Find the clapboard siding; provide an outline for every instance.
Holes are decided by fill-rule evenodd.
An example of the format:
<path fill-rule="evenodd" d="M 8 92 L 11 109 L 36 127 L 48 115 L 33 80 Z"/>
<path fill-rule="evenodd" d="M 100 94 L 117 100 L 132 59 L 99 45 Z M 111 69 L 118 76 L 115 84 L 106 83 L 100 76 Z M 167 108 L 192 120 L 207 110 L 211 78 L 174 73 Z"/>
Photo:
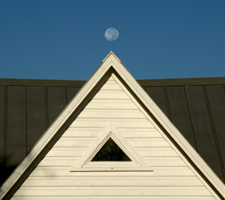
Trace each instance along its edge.
<path fill-rule="evenodd" d="M 55 147 L 66 147 L 68 148 L 73 147 L 77 147 L 77 148 L 81 147 L 81 148 L 85 147 L 90 146 L 90 145 L 93 141 L 95 139 L 82 138 L 84 139 L 78 139 L 64 138 L 60 138 L 62 139 L 58 141 L 55 145 Z M 97 141 L 97 138 L 96 139 Z"/>
<path fill-rule="evenodd" d="M 122 91 L 100 91 L 99 94 L 98 92 L 94 98 L 96 100 L 108 100 L 106 99 L 113 100 L 129 100 L 129 97 Z"/>
<path fill-rule="evenodd" d="M 133 139 L 138 138 L 160 138 L 163 136 L 154 128 L 147 128 L 143 129 L 145 128 L 140 129 L 136 128 L 135 129 L 127 128 L 119 128 L 117 129 L 125 138 L 129 139 L 127 138 L 135 138 Z"/>
<path fill-rule="evenodd" d="M 78 119 L 74 121 L 71 125 L 72 129 L 74 127 L 84 127 L 84 129 L 87 125 L 87 123 L 89 127 L 107 127 L 108 123 L 111 122 L 113 123 L 115 127 L 120 127 L 118 128 L 124 127 L 124 128 L 128 127 L 145 128 L 154 128 L 152 124 L 146 119 L 128 119 L 124 120 L 118 119 L 103 119 L 99 120 L 94 118 L 95 119 L 86 120 L 88 119 Z"/>
<path fill-rule="evenodd" d="M 115 119 L 113 118 L 120 119 L 118 118 L 125 119 L 145 119 L 145 116 L 138 110 L 89 110 L 87 109 L 83 111 L 79 116 L 80 119 L 89 119 L 94 117 L 96 120 L 96 118 L 111 119 Z"/>
<path fill-rule="evenodd" d="M 81 157 L 75 156 L 73 157 L 67 158 L 63 157 L 51 158 L 53 157 L 49 158 L 49 157 L 42 160 L 39 164 L 40 167 L 72 167 L 76 161 L 79 161 L 77 160 Z"/>
<path fill-rule="evenodd" d="M 36 196 L 52 196 L 50 197 L 59 196 L 63 197 L 66 196 L 82 196 L 86 197 L 99 196 L 112 196 L 116 197 L 117 195 L 126 196 L 128 195 L 133 196 L 147 195 L 151 197 L 152 196 L 209 196 L 211 195 L 208 190 L 207 191 L 205 187 L 167 187 L 166 189 L 162 189 L 162 187 L 90 187 L 86 186 L 88 187 L 31 187 L 21 187 L 15 194 L 15 196 L 21 196 L 25 197 Z"/>
<path fill-rule="evenodd" d="M 93 197 L 118 199 L 121 197 L 127 198 L 140 197 L 164 199 L 168 199 L 168 196 L 180 199 L 184 198 L 191 199 L 198 197 L 206 197 L 210 199 L 211 193 L 205 187 L 201 180 L 197 177 L 181 155 L 177 153 L 174 146 L 169 143 L 158 129 L 146 115 L 143 110 L 137 102 L 121 84 L 116 78 L 111 77 L 87 105 L 36 168 L 15 194 L 14 197 L 18 198 L 31 199 L 35 197 L 51 198 L 62 197 L 79 198 L 83 197 L 92 199 Z M 117 130 L 134 149 L 148 164 L 154 171 L 125 171 L 127 172 L 113 171 L 105 172 L 103 171 L 71 172 L 71 170 L 82 157 L 92 146 L 103 132 L 110 122 Z M 134 165 L 137 166 L 135 162 L 121 162 L 116 165 L 125 169 Z M 88 167 L 95 167 L 96 162 L 90 162 Z M 111 167 L 111 162 L 105 162 L 104 166 Z"/>
<path fill-rule="evenodd" d="M 173 167 L 167 166 L 154 168 L 154 172 L 151 173 L 147 172 L 125 172 L 127 173 L 121 172 L 106 172 L 108 173 L 102 172 L 80 172 L 72 173 L 70 172 L 71 168 L 72 167 L 55 167 L 57 166 L 49 167 L 51 166 L 45 167 L 39 166 L 31 173 L 30 177 L 81 177 L 112 177 L 116 176 L 129 177 L 137 177 L 135 176 L 142 177 L 149 177 L 147 176 L 154 177 L 184 177 L 182 178 L 188 177 L 195 176 L 194 174 L 187 166 L 183 167 Z"/>
<path fill-rule="evenodd" d="M 177 196 L 162 196 L 160 197 L 151 197 L 151 200 L 216 200 L 212 197 L 207 197 L 205 196 L 201 197 L 202 196 L 195 197 L 190 196 L 188 197 L 182 196 L 175 197 Z M 132 197 L 132 200 L 144 200 L 149 199 L 149 197 L 143 196 L 136 197 L 134 196 L 126 196 L 128 197 L 120 196 L 116 196 L 116 199 L 121 200 L 130 200 Z M 51 199 L 58 200 L 62 200 L 62 197 L 53 197 L 51 198 L 45 197 L 41 196 L 43 197 L 29 197 L 29 199 L 34 200 L 47 200 Z M 104 199 L 105 200 L 115 200 L 115 197 L 106 196 L 100 197 L 101 196 L 96 197 L 92 196 L 91 199 L 94 200 Z M 86 198 L 84 197 L 63 197 L 63 200 L 83 200 Z M 13 197 L 12 200 L 22 200 L 25 198 L 17 197 Z"/>
<path fill-rule="evenodd" d="M 116 176 L 115 176 L 110 178 L 108 177 L 81 177 L 77 178 L 71 177 L 63 178 L 65 177 L 47 177 L 49 178 L 41 177 L 43 178 L 37 177 L 33 177 L 24 182 L 23 187 L 62 187 L 60 186 L 67 187 L 83 187 L 87 186 L 104 187 L 108 186 L 119 187 L 134 187 L 141 186 L 145 187 L 156 186 L 162 186 L 166 187 L 177 186 L 200 186 L 203 184 L 195 177 L 188 177 L 184 179 L 183 177 L 148 177 L 127 177 L 125 180 L 124 177 Z"/>
<path fill-rule="evenodd" d="M 170 146 L 167 141 L 163 138 L 155 138 L 149 139 L 143 138 L 145 139 L 127 139 L 131 145 L 135 148 L 136 147 L 140 147 L 144 148 L 149 147 L 170 147 Z"/>
<path fill-rule="evenodd" d="M 143 128 L 139 129 L 137 128 L 133 129 L 129 128 L 118 128 L 117 130 L 126 138 L 161 138 L 162 136 L 156 129 L 152 128 Z M 62 136 L 62 138 L 72 138 L 70 137 L 77 138 L 88 138 L 92 139 L 93 138 L 97 138 L 98 136 L 105 128 L 101 127 L 83 128 L 75 128 L 70 127 Z"/>
<path fill-rule="evenodd" d="M 117 100 L 119 99 L 112 100 L 106 100 L 96 99 L 98 100 L 93 100 L 87 105 L 86 109 L 98 109 L 117 110 L 122 110 L 120 109 L 133 110 L 138 109 L 136 105 L 130 100 Z"/>
<path fill-rule="evenodd" d="M 140 155 L 144 157 L 169 157 L 178 156 L 176 152 L 170 147 L 166 148 L 146 148 L 140 147 L 142 148 L 135 148 L 135 150 L 137 150 Z"/>
<path fill-rule="evenodd" d="M 47 157 L 72 157 L 76 156 L 74 157 L 79 157 L 86 151 L 87 151 L 88 148 L 82 148 L 84 149 L 78 148 L 58 148 L 54 147 L 46 156 Z"/>
<path fill-rule="evenodd" d="M 146 148 L 140 147 L 142 148 L 135 148 L 136 152 L 137 150 L 139 154 L 144 157 L 169 157 L 178 156 L 176 152 L 171 148 Z M 88 148 L 88 146 L 84 148 L 80 148 L 72 147 L 74 148 L 55 147 L 45 156 L 47 157 L 69 157 L 78 156 L 80 157 Z"/>
<path fill-rule="evenodd" d="M 97 137 L 104 129 L 103 127 L 95 128 L 91 127 L 93 128 L 74 128 L 70 127 L 62 136 L 62 138 L 72 138 L 70 137 L 77 138 L 88 138 L 92 139 L 93 138 L 97 138 Z"/>

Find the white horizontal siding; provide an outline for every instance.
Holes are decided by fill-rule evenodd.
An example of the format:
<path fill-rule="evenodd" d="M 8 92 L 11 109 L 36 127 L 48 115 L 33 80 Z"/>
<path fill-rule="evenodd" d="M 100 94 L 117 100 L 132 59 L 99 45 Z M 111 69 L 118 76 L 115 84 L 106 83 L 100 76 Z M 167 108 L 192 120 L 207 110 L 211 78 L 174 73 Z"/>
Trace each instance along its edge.
<path fill-rule="evenodd" d="M 202 196 L 195 197 L 191 196 L 164 196 L 152 197 L 151 195 L 151 200 L 216 200 L 212 197 Z M 126 196 L 126 197 L 117 195 L 119 196 L 114 197 L 108 196 L 101 196 L 95 197 L 93 196 L 89 199 L 94 200 L 116 200 L 114 199 L 121 200 L 149 200 L 149 197 L 147 196 Z M 26 199 L 33 200 L 62 200 L 62 197 L 46 197 L 43 196 L 39 197 L 26 197 L 28 198 L 20 197 L 13 197 L 12 200 L 22 200 Z M 85 197 L 73 197 L 69 196 L 71 197 L 63 197 L 63 200 L 81 200 L 88 199 Z"/>
<path fill-rule="evenodd" d="M 152 138 L 160 138 L 163 136 L 154 128 L 148 128 L 142 129 L 144 128 L 140 129 L 137 128 L 133 129 L 135 128 L 130 129 L 132 128 L 118 128 L 117 130 L 122 134 L 124 138 L 130 139 L 132 138 L 136 139 L 149 138 L 147 139 Z"/>
<path fill-rule="evenodd" d="M 97 118 L 104 119 L 108 118 L 111 119 L 145 119 L 146 117 L 138 110 L 89 110 L 87 109 L 83 111 L 79 116 L 80 119 L 94 119 L 92 118 L 99 119 Z"/>
<path fill-rule="evenodd" d="M 83 187 L 87 186 L 89 187 L 93 186 L 98 187 L 133 187 L 138 187 L 142 186 L 144 187 L 148 187 L 155 186 L 153 187 L 162 186 L 166 187 L 177 186 L 202 186 L 202 183 L 195 177 L 188 177 L 185 179 L 182 177 L 128 177 L 126 178 L 118 176 L 113 176 L 115 177 L 81 177 L 77 178 L 71 177 L 47 177 L 49 178 L 44 177 L 40 178 L 41 177 L 33 177 L 24 182 L 23 187 L 78 187 Z"/>
<path fill-rule="evenodd" d="M 117 127 L 121 128 L 122 127 L 126 128 L 130 127 L 139 128 L 154 128 L 154 126 L 146 119 L 128 119 L 124 120 L 120 119 L 94 119 L 96 118 L 90 119 L 79 119 L 78 117 L 78 119 L 74 121 L 71 125 L 72 128 L 84 127 L 84 128 L 88 126 L 89 127 L 107 127 L 110 121 L 115 127 Z"/>
<path fill-rule="evenodd" d="M 128 139 L 129 138 L 162 138 L 162 136 L 156 129 L 151 127 L 152 128 L 127 128 L 121 127 L 123 128 L 117 128 L 117 129 L 123 136 L 123 137 Z M 74 128 L 76 127 L 70 127 L 62 136 L 62 138 L 66 138 L 66 137 L 70 138 L 72 137 L 77 139 L 80 138 L 90 138 L 88 139 L 97 138 L 100 134 L 101 132 L 105 130 L 105 127 L 97 127 L 88 128 L 80 127 Z"/>
<path fill-rule="evenodd" d="M 93 138 L 97 138 L 100 133 L 105 129 L 103 128 L 76 128 L 72 128 L 70 127 L 62 136 L 62 138 L 71 137 L 73 137 L 77 139 L 78 138 L 88 138 L 92 139 Z"/>
<path fill-rule="evenodd" d="M 72 167 L 74 164 L 80 157 L 69 157 L 71 158 L 65 157 L 47 157 L 45 158 L 40 162 L 38 166 L 43 167 Z"/>
<path fill-rule="evenodd" d="M 163 138 L 153 138 L 149 139 L 149 138 L 138 139 L 134 138 L 135 139 L 127 139 L 127 140 L 134 148 L 139 147 L 144 148 L 157 147 L 161 147 L 165 148 L 166 147 L 170 147 L 170 146 L 167 141 Z"/>
<path fill-rule="evenodd" d="M 53 166 L 43 167 L 39 166 L 31 173 L 30 177 L 75 177 L 79 176 L 84 177 L 84 176 L 91 177 L 107 177 L 116 176 L 129 177 L 134 176 L 134 177 L 138 176 L 142 177 L 140 176 L 149 177 L 147 176 L 154 177 L 190 177 L 194 176 L 193 172 L 187 167 L 172 167 L 168 166 L 164 167 L 158 167 L 153 169 L 155 170 L 151 173 L 147 172 L 125 172 L 127 173 L 121 172 L 106 172 L 108 173 L 102 172 L 81 172 L 71 173 L 71 171 L 70 173 L 71 167 L 57 167 Z"/>
<path fill-rule="evenodd" d="M 135 148 L 141 156 L 145 157 L 146 159 L 149 157 L 176 157 L 178 156 L 176 152 L 171 148 L 170 147 L 168 148 Z M 84 148 L 59 148 L 55 147 L 45 156 L 48 157 L 72 157 L 76 156 L 80 157 L 86 150 L 87 152 L 88 147 Z"/>
<path fill-rule="evenodd" d="M 80 148 L 78 147 L 82 148 L 89 147 L 94 140 L 97 140 L 97 138 L 91 138 L 93 139 L 85 138 L 80 139 L 72 138 L 61 138 L 54 146 L 54 147 L 58 148 L 56 147 L 72 148 Z"/>
<path fill-rule="evenodd" d="M 88 148 L 58 148 L 54 147 L 46 156 L 46 158 L 51 157 L 57 158 L 58 157 L 81 157 L 84 152 L 87 151 Z"/>
<path fill-rule="evenodd" d="M 109 91 L 99 90 L 101 91 L 97 93 L 93 99 L 96 100 L 115 100 L 113 99 L 118 100 L 128 100 L 130 99 L 124 91 Z"/>
<path fill-rule="evenodd" d="M 150 157 L 174 157 L 178 156 L 176 152 L 170 147 L 166 148 L 144 148 L 140 147 L 142 148 L 135 148 L 138 152 L 139 154 L 145 158 Z"/>
<path fill-rule="evenodd" d="M 207 191 L 205 187 L 169 187 L 162 189 L 162 187 L 109 187 L 105 186 L 107 187 L 22 187 L 16 192 L 15 196 L 50 196 L 54 197 L 55 196 L 57 197 L 62 196 L 60 197 L 69 196 L 83 196 L 87 197 L 98 196 L 112 196 L 116 197 L 117 195 L 124 196 L 130 195 L 131 196 L 138 196 L 142 195 L 149 196 L 210 196 L 211 194 Z"/>
<path fill-rule="evenodd" d="M 112 110 L 136 110 L 139 108 L 130 100 L 92 100 L 86 107 L 86 109 L 92 110 L 91 109 L 99 110 L 103 109 Z"/>
<path fill-rule="evenodd" d="M 214 199 L 210 193 L 174 149 L 164 138 L 154 125 L 146 118 L 146 114 L 141 111 L 137 103 L 125 89 L 111 77 L 110 79 L 94 97 L 53 147 L 28 178 L 14 196 L 13 199 L 71 199 L 104 199 L 108 200 L 117 199 L 152 199 L 158 200 L 162 199 L 179 200 L 184 199 L 197 200 L 210 200 Z M 79 161 L 82 157 L 98 139 L 110 122 L 134 149 L 151 167 L 154 170 L 150 172 L 145 171 L 125 172 L 114 171 L 106 172 L 101 171 L 77 172 L 70 172 L 75 163 Z"/>

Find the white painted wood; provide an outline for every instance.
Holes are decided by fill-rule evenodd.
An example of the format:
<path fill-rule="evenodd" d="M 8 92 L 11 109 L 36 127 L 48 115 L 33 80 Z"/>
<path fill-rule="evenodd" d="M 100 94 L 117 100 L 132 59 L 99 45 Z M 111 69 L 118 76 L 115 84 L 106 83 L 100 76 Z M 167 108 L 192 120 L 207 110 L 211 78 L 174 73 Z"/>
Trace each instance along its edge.
<path fill-rule="evenodd" d="M 28 179 L 23 185 L 23 187 L 61 187 L 59 186 L 66 187 L 85 187 L 85 186 L 89 187 L 93 186 L 98 187 L 132 187 L 145 187 L 160 186 L 164 187 L 187 186 L 201 186 L 202 184 L 197 177 L 189 177 L 185 179 L 182 177 L 147 177 L 127 177 L 125 180 L 124 177 L 116 176 L 118 177 L 81 177 L 77 178 L 71 177 L 63 178 L 65 177 L 54 177 L 44 178 L 36 177 Z"/>
<path fill-rule="evenodd" d="M 145 159 L 148 157 L 175 157 L 179 155 L 170 147 L 168 148 L 144 148 L 140 147 L 142 148 L 136 148 L 134 149 L 138 151 L 137 152 L 142 156 L 146 158 Z"/>
<path fill-rule="evenodd" d="M 145 159 L 149 164 L 149 165 L 153 167 L 158 166 L 162 167 L 167 166 L 175 167 L 180 166 L 186 166 L 185 162 L 179 157 L 146 157 L 146 159 Z"/>
<path fill-rule="evenodd" d="M 74 138 L 61 138 L 55 145 L 54 147 L 73 148 L 75 147 L 76 148 L 85 148 L 91 145 L 91 143 L 94 143 L 92 142 L 98 139 L 96 138 L 85 138 L 81 139 L 79 138 L 80 139 Z"/>
<path fill-rule="evenodd" d="M 50 167 L 43 167 L 39 166 L 31 173 L 30 177 L 109 177 L 113 176 L 126 177 L 142 177 L 142 176 L 146 177 L 150 176 L 151 177 L 184 177 L 182 178 L 188 177 L 195 176 L 193 172 L 187 167 L 168 167 L 170 166 L 162 167 L 154 167 L 153 173 L 143 172 L 128 172 L 124 173 L 120 172 L 107 172 L 107 174 L 103 172 L 82 172 L 72 173 L 70 172 L 71 168 L 72 167 L 54 167 L 56 166 Z"/>
<path fill-rule="evenodd" d="M 71 158 L 65 157 L 47 157 L 40 162 L 38 166 L 43 167 L 56 167 L 58 166 L 63 167 L 72 167 L 74 164 L 74 162 L 78 161 L 80 157 L 76 156 L 78 157 L 73 156 L 75 157 L 69 157 Z"/>
<path fill-rule="evenodd" d="M 82 128 L 72 128 L 70 127 L 62 136 L 62 138 L 67 138 L 65 137 L 72 138 L 70 137 L 77 138 L 88 138 L 92 139 L 93 138 L 97 138 L 100 133 L 105 129 L 103 128 L 84 128 L 86 127 Z"/>
<path fill-rule="evenodd" d="M 105 100 L 109 99 L 110 100 L 129 100 L 129 97 L 122 91 L 117 91 L 111 90 L 113 91 L 101 91 L 97 93 L 93 99 L 96 100 Z"/>
<path fill-rule="evenodd" d="M 71 126 L 72 128 L 77 127 L 86 127 L 88 123 L 89 128 L 90 127 L 106 127 L 109 122 L 110 122 L 116 127 L 135 127 L 140 128 L 138 127 L 149 128 L 153 128 L 153 125 L 150 123 L 145 119 L 129 119 L 124 120 L 120 119 L 110 119 L 112 120 L 106 119 L 100 119 L 102 120 L 94 119 L 90 120 L 82 119 L 78 119 L 72 123 Z"/>
<path fill-rule="evenodd" d="M 215 198 L 213 197 L 200 196 L 196 197 L 189 196 L 188 198 L 187 196 L 183 197 L 169 196 L 153 197 L 151 195 L 151 200 L 215 200 Z M 132 196 L 128 196 L 126 197 L 122 196 L 110 197 L 100 197 L 102 196 L 95 197 L 93 196 L 89 199 L 94 200 L 113 200 L 117 199 L 118 200 L 144 200 L 149 199 L 149 197 L 143 196 L 136 197 Z M 62 197 L 45 197 L 41 196 L 43 197 L 13 197 L 12 200 L 22 200 L 26 199 L 33 200 L 62 200 Z M 63 200 L 82 200 L 87 199 L 86 197 L 63 197 Z"/>
<path fill-rule="evenodd" d="M 101 162 L 96 161 L 94 162 L 90 162 L 84 166 L 83 165 L 84 169 L 86 167 L 92 168 L 97 166 L 95 165 L 98 164 L 100 165 L 96 168 L 109 167 L 120 167 L 124 168 L 129 167 L 137 167 L 137 164 L 131 161 L 117 162 L 118 161 L 110 162 L 103 161 Z"/>
<path fill-rule="evenodd" d="M 118 195 L 125 196 L 129 195 L 134 196 L 146 195 L 151 196 L 209 196 L 211 195 L 208 190 L 204 187 L 167 187 L 167 188 L 163 190 L 162 187 L 31 187 L 33 188 L 27 187 L 22 187 L 16 192 L 15 196 L 58 196 L 56 197 L 61 196 L 61 197 L 66 196 L 90 196 L 88 197 L 95 196 L 116 196 Z"/>
<path fill-rule="evenodd" d="M 103 91 L 108 91 L 106 90 L 113 91 L 122 91 L 121 87 L 117 84 L 113 78 L 112 77 L 112 81 L 108 81 L 107 84 L 103 85 L 104 86 L 100 89 Z"/>
<path fill-rule="evenodd" d="M 119 110 L 117 109 L 122 110 L 120 109 L 126 110 L 124 109 L 131 110 L 129 109 L 133 110 L 137 110 L 138 109 L 136 105 L 130 100 L 106 100 L 108 101 L 104 100 L 94 100 L 90 102 L 86 107 L 88 109 L 102 109 L 115 110 Z"/>
<path fill-rule="evenodd" d="M 145 128 L 140 129 L 136 128 L 118 128 L 118 130 L 124 137 L 128 139 L 135 138 L 137 139 L 142 138 L 162 138 L 162 135 L 154 128 L 147 128 L 143 129 Z"/>
<path fill-rule="evenodd" d="M 127 139 L 130 144 L 135 147 L 149 148 L 152 147 L 170 147 L 170 146 L 164 138 L 155 138 L 147 139 L 149 138 L 145 139 L 147 138 L 139 139 L 129 139 L 131 138 Z"/>
<path fill-rule="evenodd" d="M 120 172 L 122 173 L 133 172 L 131 173 L 138 172 L 138 173 L 143 172 L 152 173 L 153 170 L 151 168 L 139 167 L 141 166 L 135 167 L 131 166 L 127 166 L 109 167 L 98 167 L 96 166 L 100 163 L 94 163 L 97 165 L 93 167 L 88 167 L 88 165 L 87 165 L 82 168 L 77 168 L 73 167 L 70 171 L 75 173 L 80 172 L 104 172 L 105 174 L 109 172 Z"/>
<path fill-rule="evenodd" d="M 46 156 L 46 158 L 51 157 L 65 157 L 63 158 L 68 157 L 81 157 L 84 152 L 87 151 L 88 147 L 86 148 L 58 148 L 54 147 Z"/>
<path fill-rule="evenodd" d="M 79 115 L 79 119 L 90 119 L 94 117 L 96 119 L 115 119 L 145 119 L 145 116 L 138 110 L 85 110 Z"/>

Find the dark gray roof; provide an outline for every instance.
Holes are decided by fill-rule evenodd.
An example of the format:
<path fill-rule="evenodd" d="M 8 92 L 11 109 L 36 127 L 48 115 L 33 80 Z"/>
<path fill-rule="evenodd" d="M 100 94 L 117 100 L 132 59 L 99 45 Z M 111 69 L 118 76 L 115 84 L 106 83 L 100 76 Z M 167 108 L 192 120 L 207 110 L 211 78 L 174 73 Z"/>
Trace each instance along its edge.
<path fill-rule="evenodd" d="M 185 137 L 222 181 L 225 182 L 224 166 L 225 162 L 225 153 L 224 149 L 225 143 L 225 78 L 196 78 L 192 79 L 177 79 L 155 80 L 138 80 L 140 84 Z M 85 81 L 38 80 L 37 80 L 0 79 L 0 186 L 26 156 L 44 132 L 83 85 Z"/>

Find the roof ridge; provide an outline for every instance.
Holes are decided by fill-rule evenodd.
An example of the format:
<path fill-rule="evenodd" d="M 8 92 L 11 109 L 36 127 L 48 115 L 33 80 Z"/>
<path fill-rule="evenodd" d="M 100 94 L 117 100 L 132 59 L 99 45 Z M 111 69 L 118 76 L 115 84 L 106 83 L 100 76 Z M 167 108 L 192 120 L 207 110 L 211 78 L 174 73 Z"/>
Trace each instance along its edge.
<path fill-rule="evenodd" d="M 111 55 L 114 56 L 121 64 L 121 60 L 112 52 L 114 51 L 110 51 L 108 55 L 102 60 L 102 63 L 106 61 Z"/>

